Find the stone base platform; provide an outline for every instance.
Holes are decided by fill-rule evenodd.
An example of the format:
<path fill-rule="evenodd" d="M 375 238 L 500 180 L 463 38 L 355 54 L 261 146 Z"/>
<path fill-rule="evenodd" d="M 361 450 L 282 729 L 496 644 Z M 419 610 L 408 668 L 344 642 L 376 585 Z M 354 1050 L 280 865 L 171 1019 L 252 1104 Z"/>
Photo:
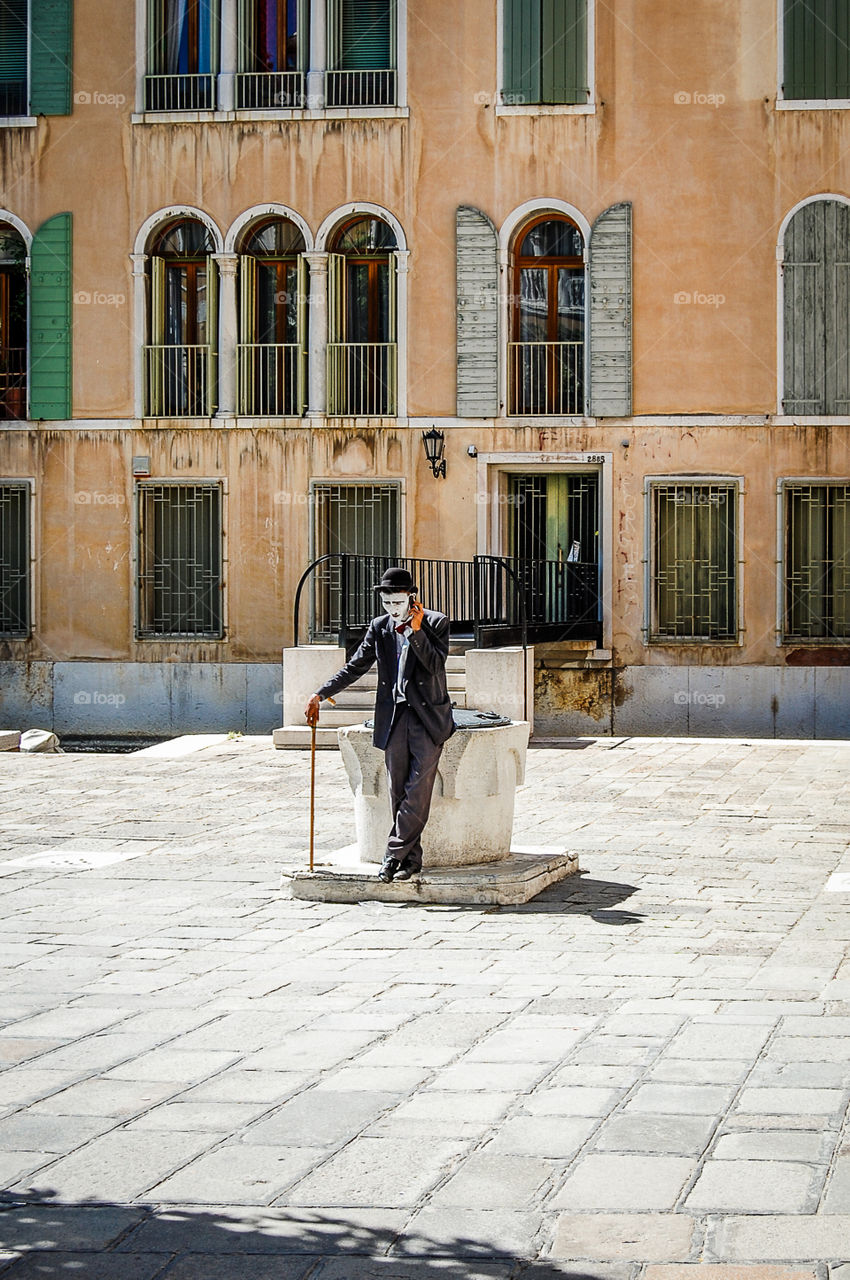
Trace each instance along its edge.
<path fill-rule="evenodd" d="M 461 866 L 424 868 L 420 875 L 411 880 L 385 884 L 377 878 L 378 864 L 357 861 L 357 845 L 351 845 L 335 852 L 332 863 L 316 864 L 312 872 L 308 869 L 282 872 L 281 887 L 289 897 L 298 899 L 342 903 L 368 901 L 464 905 L 515 905 L 527 902 L 549 886 L 579 871 L 578 855 L 554 848 L 521 846 L 513 847 L 507 859 L 465 867 Z"/>

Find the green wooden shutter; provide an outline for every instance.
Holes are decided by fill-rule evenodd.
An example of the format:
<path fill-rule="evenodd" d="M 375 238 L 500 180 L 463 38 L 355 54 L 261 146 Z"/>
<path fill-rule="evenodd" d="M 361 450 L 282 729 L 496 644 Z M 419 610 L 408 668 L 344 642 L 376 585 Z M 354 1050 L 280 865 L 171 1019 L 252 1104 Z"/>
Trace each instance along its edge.
<path fill-rule="evenodd" d="M 31 373 L 30 416 L 34 419 L 68 419 L 72 411 L 72 334 L 71 301 L 72 279 L 72 214 L 66 211 L 49 219 L 34 234 L 31 253 Z"/>
<path fill-rule="evenodd" d="M 0 115 L 27 114 L 27 43 L 28 21 L 26 0 L 0 0 Z"/>
<path fill-rule="evenodd" d="M 504 61 L 502 93 L 508 103 L 515 105 L 539 103 L 541 99 L 541 0 L 504 0 L 503 25 Z"/>
<path fill-rule="evenodd" d="M 590 299 L 590 413 L 596 416 L 626 416 L 632 413 L 632 251 L 631 203 L 625 202 L 611 206 L 598 216 L 592 228 L 589 265 Z"/>
<path fill-rule="evenodd" d="M 587 83 L 587 23 L 586 0 L 543 0 L 542 19 L 541 100 L 545 103 L 586 103 L 589 95 Z"/>
<path fill-rule="evenodd" d="M 498 384 L 498 313 L 499 279 L 498 238 L 494 225 L 485 214 L 474 208 L 460 206 L 456 216 L 457 242 L 457 412 L 459 416 L 482 417 L 497 416 L 499 409 Z"/>
<path fill-rule="evenodd" d="M 783 94 L 786 99 L 816 100 L 850 98 L 850 8 L 845 0 L 784 0 L 784 73 Z"/>
<path fill-rule="evenodd" d="M 339 65 L 341 70 L 388 69 L 395 67 L 395 61 L 392 37 L 392 0 L 341 0 L 341 44 Z"/>
<path fill-rule="evenodd" d="M 825 380 L 826 386 L 827 414 L 846 416 L 850 411 L 850 207 L 843 202 L 830 201 L 826 210 L 829 233 L 827 240 L 827 273 L 829 277 L 827 292 L 826 362 Z"/>
<path fill-rule="evenodd" d="M 71 113 L 73 0 L 31 0 L 31 110 L 33 114 L 66 115 Z"/>

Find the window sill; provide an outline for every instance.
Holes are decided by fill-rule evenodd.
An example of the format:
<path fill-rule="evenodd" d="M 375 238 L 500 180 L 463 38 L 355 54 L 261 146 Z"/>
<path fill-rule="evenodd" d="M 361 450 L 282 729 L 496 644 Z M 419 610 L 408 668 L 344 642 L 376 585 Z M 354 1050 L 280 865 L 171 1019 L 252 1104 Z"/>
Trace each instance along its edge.
<path fill-rule="evenodd" d="M 775 104 L 775 110 L 850 110 L 850 99 L 821 99 L 805 100 L 783 99 L 777 98 Z"/>
<path fill-rule="evenodd" d="M 33 128 L 37 126 L 38 120 L 38 116 L 9 116 L 7 117 L 0 117 L 0 128 Z"/>
<path fill-rule="evenodd" d="M 591 115 L 596 114 L 597 108 L 595 103 L 573 104 L 503 104 L 498 101 L 495 105 L 495 116 L 542 116 Z"/>
<path fill-rule="evenodd" d="M 225 111 L 145 112 L 131 114 L 131 123 L 145 125 L 157 124 L 216 123 L 234 123 L 242 121 L 311 121 L 373 119 L 408 119 L 410 114 L 409 106 L 364 106 L 360 107 L 313 109 L 243 110 Z"/>

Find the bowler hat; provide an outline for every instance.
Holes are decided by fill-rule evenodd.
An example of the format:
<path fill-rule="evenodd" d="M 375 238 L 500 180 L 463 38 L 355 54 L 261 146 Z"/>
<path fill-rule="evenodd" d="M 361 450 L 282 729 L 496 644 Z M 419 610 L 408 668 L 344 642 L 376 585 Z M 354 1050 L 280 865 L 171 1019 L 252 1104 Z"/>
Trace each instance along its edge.
<path fill-rule="evenodd" d="M 385 572 L 380 583 L 373 588 L 388 594 L 405 592 L 415 594 L 417 589 L 413 581 L 412 576 L 408 570 L 402 567 L 390 567 Z"/>

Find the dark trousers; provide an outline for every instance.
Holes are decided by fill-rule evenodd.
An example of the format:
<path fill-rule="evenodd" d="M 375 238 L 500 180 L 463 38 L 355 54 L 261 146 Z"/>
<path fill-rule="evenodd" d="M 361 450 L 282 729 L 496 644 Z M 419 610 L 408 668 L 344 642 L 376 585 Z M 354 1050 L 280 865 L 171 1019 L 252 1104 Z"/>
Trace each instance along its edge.
<path fill-rule="evenodd" d="M 428 818 L 433 787 L 443 745 L 435 744 L 416 714 L 403 702 L 395 708 L 393 724 L 385 751 L 385 760 L 393 819 L 393 826 L 388 838 L 386 857 L 396 859 L 418 871 L 422 865 L 421 835 Z"/>

